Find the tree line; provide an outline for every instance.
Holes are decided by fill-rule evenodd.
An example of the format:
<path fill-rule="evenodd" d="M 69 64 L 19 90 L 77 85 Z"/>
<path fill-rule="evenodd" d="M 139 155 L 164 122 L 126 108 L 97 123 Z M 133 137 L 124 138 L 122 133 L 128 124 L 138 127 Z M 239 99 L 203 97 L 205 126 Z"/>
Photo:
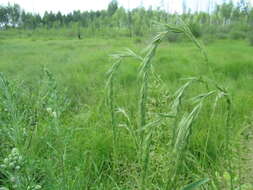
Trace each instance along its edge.
<path fill-rule="evenodd" d="M 17 3 L 13 5 L 9 4 L 5 6 L 0 6 L 0 28 L 3 30 L 7 30 L 11 28 L 30 30 L 34 30 L 38 28 L 53 29 L 58 29 L 72 27 L 79 31 L 83 28 L 89 29 L 93 33 L 99 31 L 109 30 L 131 36 L 142 36 L 152 31 L 152 24 L 154 21 L 163 22 L 176 22 L 178 14 L 165 11 L 162 7 L 155 9 L 150 8 L 146 9 L 142 6 L 131 10 L 128 10 L 123 7 L 119 7 L 117 0 L 112 0 L 107 9 L 98 11 L 81 11 L 79 10 L 66 14 L 60 12 L 56 13 L 46 11 L 42 16 L 39 14 L 27 12 L 21 8 Z M 207 33 L 211 34 L 215 32 L 221 35 L 232 31 L 236 36 L 245 35 L 252 29 L 253 23 L 253 10 L 249 2 L 250 1 L 242 0 L 236 4 L 231 1 L 212 6 L 209 1 L 208 11 L 192 11 L 187 8 L 186 0 L 182 2 L 183 12 L 180 16 L 190 25 L 193 32 L 197 37 Z"/>

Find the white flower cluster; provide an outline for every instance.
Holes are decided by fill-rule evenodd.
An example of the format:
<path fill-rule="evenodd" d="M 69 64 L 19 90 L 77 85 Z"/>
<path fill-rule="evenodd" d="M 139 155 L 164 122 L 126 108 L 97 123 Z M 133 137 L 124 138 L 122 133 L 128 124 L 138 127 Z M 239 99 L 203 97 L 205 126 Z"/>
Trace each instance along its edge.
<path fill-rule="evenodd" d="M 2 169 L 17 170 L 17 171 L 20 170 L 23 160 L 23 159 L 19 152 L 17 148 L 13 148 L 11 152 L 8 156 L 8 157 L 4 159 L 3 164 L 1 164 L 1 167 Z"/>
<path fill-rule="evenodd" d="M 10 154 L 4 159 L 2 164 L 0 165 L 1 169 L 3 169 L 8 172 L 10 176 L 9 175 L 9 180 L 11 183 L 13 189 L 15 189 L 19 186 L 17 184 L 18 178 L 13 176 L 13 174 L 17 172 L 21 169 L 21 164 L 22 166 L 23 159 L 19 152 L 17 148 L 13 148 Z M 9 188 L 5 187 L 0 187 L 0 190 L 9 190 Z"/>
<path fill-rule="evenodd" d="M 46 109 L 49 114 L 50 115 L 54 118 L 57 118 L 57 113 L 56 112 L 52 110 L 53 109 L 49 107 Z"/>
<path fill-rule="evenodd" d="M 1 169 L 5 170 L 7 172 L 9 181 L 10 182 L 8 186 L 11 185 L 11 189 L 18 189 L 20 186 L 20 182 L 22 185 L 22 176 L 18 175 L 22 173 L 19 172 L 24 162 L 22 157 L 17 148 L 13 148 L 10 154 L 4 159 L 2 164 L 0 165 Z M 42 188 L 41 185 L 34 185 L 33 186 L 29 186 L 28 185 L 27 190 L 38 190 Z M 0 187 L 0 190 L 9 190 L 9 188 L 5 187 Z"/>

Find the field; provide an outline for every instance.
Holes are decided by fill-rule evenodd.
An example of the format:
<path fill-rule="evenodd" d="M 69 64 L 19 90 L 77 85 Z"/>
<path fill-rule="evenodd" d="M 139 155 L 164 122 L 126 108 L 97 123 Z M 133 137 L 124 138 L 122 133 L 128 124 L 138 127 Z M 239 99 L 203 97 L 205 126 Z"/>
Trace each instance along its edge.
<path fill-rule="evenodd" d="M 205 48 L 209 59 L 209 70 L 199 49 L 190 40 L 172 44 L 165 40 L 160 44 L 152 62 L 154 70 L 149 69 L 149 78 L 145 78 L 145 70 L 140 73 L 140 62 L 134 58 L 122 58 L 122 63 L 113 76 L 111 82 L 107 83 L 110 69 L 115 61 L 110 55 L 129 48 L 143 56 L 143 50 L 150 44 L 150 39 L 139 40 L 120 37 L 118 38 L 91 38 L 79 40 L 73 39 L 56 40 L 52 39 L 18 38 L 0 38 L 0 70 L 2 74 L 0 80 L 0 121 L 1 129 L 0 138 L 2 159 L 21 154 L 22 158 L 14 163 L 21 169 L 6 168 L 7 160 L 0 173 L 0 183 L 12 189 L 28 189 L 27 184 L 34 189 L 62 190 L 95 189 L 184 189 L 192 189 L 186 185 L 196 182 L 203 183 L 202 189 L 252 189 L 250 175 L 247 169 L 248 163 L 244 159 L 249 153 L 246 145 L 250 143 L 249 129 L 252 125 L 253 89 L 253 49 L 246 41 L 234 40 L 217 40 L 207 44 Z M 176 113 L 172 112 L 176 105 Z M 16 148 L 10 153 L 10 148 Z"/>

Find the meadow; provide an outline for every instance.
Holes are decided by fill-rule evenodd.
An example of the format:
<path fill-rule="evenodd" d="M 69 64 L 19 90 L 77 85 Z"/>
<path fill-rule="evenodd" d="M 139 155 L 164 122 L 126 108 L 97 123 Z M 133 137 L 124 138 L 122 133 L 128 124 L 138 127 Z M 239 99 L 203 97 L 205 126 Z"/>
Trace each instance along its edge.
<path fill-rule="evenodd" d="M 146 38 L 141 39 L 118 37 L 113 38 L 99 37 L 76 39 L 47 39 L 32 37 L 0 37 L 0 141 L 1 145 L 0 158 L 0 189 L 46 189 L 51 190 L 106 189 L 179 189 L 189 190 L 194 188 L 217 190 L 237 189 L 252 190 L 252 180 L 250 176 L 248 160 L 252 156 L 247 147 L 251 142 L 253 95 L 253 49 L 248 42 L 241 40 L 215 40 L 205 44 L 208 60 L 208 66 L 201 50 L 190 40 L 174 43 L 165 40 Z"/>

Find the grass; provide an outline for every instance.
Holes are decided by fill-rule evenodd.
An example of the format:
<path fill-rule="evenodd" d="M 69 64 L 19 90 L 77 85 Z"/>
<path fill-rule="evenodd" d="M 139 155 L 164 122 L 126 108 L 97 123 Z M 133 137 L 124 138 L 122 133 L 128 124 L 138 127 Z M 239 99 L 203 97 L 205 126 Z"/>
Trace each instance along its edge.
<path fill-rule="evenodd" d="M 32 40 L 28 38 L 14 39 L 0 39 L 0 69 L 3 74 L 0 81 L 0 106 L 1 146 L 0 157 L 2 161 L 11 154 L 11 149 L 15 147 L 22 158 L 20 170 L 2 168 L 0 175 L 0 186 L 8 186 L 11 190 L 15 184 L 18 189 L 26 189 L 28 185 L 46 189 L 190 189 L 197 184 L 204 184 L 201 189 L 234 189 L 246 181 L 237 166 L 241 155 L 236 155 L 236 148 L 243 138 L 242 132 L 245 127 L 245 117 L 251 117 L 253 102 L 253 88 L 251 84 L 253 76 L 252 48 L 246 42 L 222 40 L 211 43 L 206 48 L 212 73 L 208 70 L 202 55 L 193 43 L 187 42 L 172 44 L 165 41 L 159 43 L 159 49 L 154 39 L 150 49 L 143 53 L 142 51 L 148 45 L 148 41 L 140 44 L 126 38 L 114 39 L 91 38 L 80 40 Z M 108 71 L 114 59 L 107 56 L 125 48 L 133 49 L 114 54 L 117 59 L 112 70 Z M 109 98 L 107 100 L 106 79 L 109 75 Z M 227 93 L 233 105 L 228 104 Z M 226 87 L 226 91 L 220 87 Z"/>

